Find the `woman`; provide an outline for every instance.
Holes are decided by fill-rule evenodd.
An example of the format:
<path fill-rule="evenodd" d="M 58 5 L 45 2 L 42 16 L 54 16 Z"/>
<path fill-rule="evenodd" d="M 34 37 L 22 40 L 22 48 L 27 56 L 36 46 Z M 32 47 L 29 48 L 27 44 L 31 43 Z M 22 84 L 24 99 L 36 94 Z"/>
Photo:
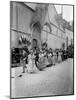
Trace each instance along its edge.
<path fill-rule="evenodd" d="M 28 56 L 28 61 L 27 70 L 28 72 L 32 72 L 32 59 L 31 52 Z"/>
<path fill-rule="evenodd" d="M 49 65 L 52 65 L 52 53 L 50 51 L 48 54 L 48 59 Z"/>
<path fill-rule="evenodd" d="M 48 58 L 48 54 L 45 50 L 44 54 L 45 64 L 45 66 L 48 66 L 49 65 Z"/>
<path fill-rule="evenodd" d="M 38 66 L 39 70 L 42 70 L 46 67 L 45 62 L 44 54 L 43 53 L 41 49 L 39 55 Z"/>
<path fill-rule="evenodd" d="M 59 50 L 58 62 L 60 63 L 62 60 L 61 56 L 62 54 L 61 50 Z"/>
<path fill-rule="evenodd" d="M 28 63 L 27 68 L 28 72 L 33 73 L 34 72 L 36 67 L 35 62 L 35 55 L 33 51 L 31 49 L 31 52 L 28 56 Z"/>
<path fill-rule="evenodd" d="M 56 63 L 56 53 L 54 49 L 52 59 L 53 65 L 57 64 Z"/>

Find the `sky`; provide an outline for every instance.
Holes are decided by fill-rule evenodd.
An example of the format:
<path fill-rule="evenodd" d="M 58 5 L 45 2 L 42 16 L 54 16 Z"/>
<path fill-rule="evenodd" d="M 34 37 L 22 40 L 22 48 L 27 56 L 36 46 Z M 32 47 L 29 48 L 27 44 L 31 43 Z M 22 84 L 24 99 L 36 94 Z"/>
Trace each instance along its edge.
<path fill-rule="evenodd" d="M 73 6 L 62 5 L 64 7 L 61 7 L 61 5 L 56 5 L 55 6 L 58 13 L 61 13 L 61 8 L 63 8 L 62 12 L 63 10 L 63 18 L 68 21 L 72 21 L 73 19 Z"/>

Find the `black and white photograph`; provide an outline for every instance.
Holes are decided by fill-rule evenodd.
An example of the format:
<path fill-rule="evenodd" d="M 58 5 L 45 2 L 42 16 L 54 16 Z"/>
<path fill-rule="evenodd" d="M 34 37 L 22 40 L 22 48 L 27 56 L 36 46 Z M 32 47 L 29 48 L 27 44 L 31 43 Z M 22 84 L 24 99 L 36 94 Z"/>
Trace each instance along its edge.
<path fill-rule="evenodd" d="M 70 4 L 41 3 L 29 2 L 10 1 L 10 97 L 15 99 L 16 98 L 29 98 L 34 97 L 61 96 L 74 95 L 74 5 Z"/>

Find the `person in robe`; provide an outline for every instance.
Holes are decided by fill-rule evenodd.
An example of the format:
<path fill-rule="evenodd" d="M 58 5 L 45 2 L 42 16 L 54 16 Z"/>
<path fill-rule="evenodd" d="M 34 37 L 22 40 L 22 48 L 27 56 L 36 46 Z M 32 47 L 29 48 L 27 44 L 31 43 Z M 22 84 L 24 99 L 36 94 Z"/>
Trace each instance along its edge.
<path fill-rule="evenodd" d="M 33 72 L 33 68 L 32 57 L 32 52 L 30 52 L 28 56 L 28 60 L 27 71 L 28 72 L 30 73 Z"/>

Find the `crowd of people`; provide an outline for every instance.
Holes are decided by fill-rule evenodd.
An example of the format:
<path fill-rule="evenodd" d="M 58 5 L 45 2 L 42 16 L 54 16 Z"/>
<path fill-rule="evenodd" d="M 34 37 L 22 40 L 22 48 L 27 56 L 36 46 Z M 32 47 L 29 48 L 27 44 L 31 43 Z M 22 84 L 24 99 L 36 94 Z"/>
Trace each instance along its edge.
<path fill-rule="evenodd" d="M 26 71 L 31 73 L 35 71 L 35 69 L 34 71 L 35 67 L 39 70 L 41 71 L 45 68 L 56 64 L 57 63 L 61 63 L 59 62 L 63 61 L 63 56 L 64 54 L 61 49 L 55 50 L 50 49 L 52 48 L 48 49 L 44 48 L 46 49 L 40 49 L 36 47 L 33 48 L 29 51 L 27 47 L 24 47 L 23 51 L 22 52 L 22 56 L 20 62 L 23 67 L 23 72 L 24 74 L 26 69 Z"/>
<path fill-rule="evenodd" d="M 25 73 L 25 71 L 30 72 L 31 73 L 35 71 L 34 69 L 36 68 L 41 71 L 45 68 L 48 67 L 49 67 L 56 64 L 57 63 L 59 63 L 63 61 L 68 58 L 67 53 L 65 50 L 61 49 L 54 49 L 50 48 L 48 49 L 46 44 L 44 44 L 40 50 L 38 47 L 34 47 L 29 49 L 28 46 L 23 46 L 19 51 L 19 48 L 13 48 L 11 54 L 12 52 L 12 58 L 11 56 L 12 60 L 12 65 L 15 63 L 19 63 L 18 67 L 19 65 L 23 67 L 23 73 Z"/>

